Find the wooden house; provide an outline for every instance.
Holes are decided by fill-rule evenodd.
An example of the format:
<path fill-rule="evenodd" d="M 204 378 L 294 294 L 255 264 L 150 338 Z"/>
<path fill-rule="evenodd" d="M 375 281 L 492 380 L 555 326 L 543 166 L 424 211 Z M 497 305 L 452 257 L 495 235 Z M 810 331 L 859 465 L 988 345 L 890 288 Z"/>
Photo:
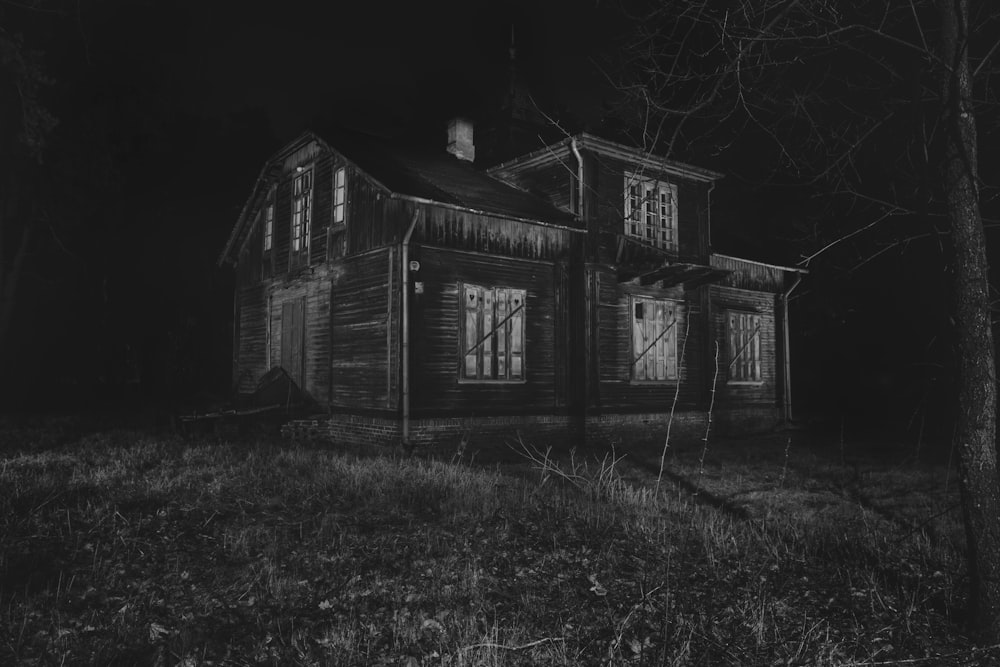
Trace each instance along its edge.
<path fill-rule="evenodd" d="M 264 374 L 280 365 L 324 413 L 287 427 L 341 441 L 451 447 L 464 440 L 478 446 L 520 436 L 545 444 L 663 440 L 668 420 L 675 434 L 702 430 L 711 406 L 713 428 L 760 429 L 776 425 L 790 410 L 786 296 L 799 279 L 797 270 L 711 253 L 710 194 L 719 174 L 671 161 L 584 133 L 485 170 L 477 168 L 471 123 L 454 120 L 441 151 L 420 151 L 349 133 L 326 139 L 306 133 L 267 160 L 219 260 L 235 267 L 233 382 L 236 393 L 249 397 Z"/>

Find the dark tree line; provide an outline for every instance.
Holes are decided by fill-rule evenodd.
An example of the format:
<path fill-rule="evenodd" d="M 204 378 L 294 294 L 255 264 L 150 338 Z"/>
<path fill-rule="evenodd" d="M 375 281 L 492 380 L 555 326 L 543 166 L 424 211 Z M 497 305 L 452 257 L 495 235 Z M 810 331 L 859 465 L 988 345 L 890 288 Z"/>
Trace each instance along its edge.
<path fill-rule="evenodd" d="M 846 3 L 829 0 L 738 0 L 723 3 L 706 0 L 665 0 L 631 6 L 635 33 L 620 63 L 620 79 L 634 140 L 673 156 L 742 153 L 740 160 L 754 172 L 745 177 L 773 187 L 808 188 L 827 207 L 813 218 L 824 222 L 799 241 L 804 266 L 847 245 L 864 248 L 864 262 L 921 238 L 941 242 L 950 282 L 953 351 L 957 373 L 955 436 L 960 465 L 970 579 L 970 622 L 983 642 L 1000 642 L 1000 487 L 996 459 L 996 388 L 987 251 L 981 207 L 991 202 L 997 190 L 980 177 L 979 150 L 997 126 L 995 81 L 1000 17 L 991 3 L 968 0 L 912 0 L 884 3 Z"/>

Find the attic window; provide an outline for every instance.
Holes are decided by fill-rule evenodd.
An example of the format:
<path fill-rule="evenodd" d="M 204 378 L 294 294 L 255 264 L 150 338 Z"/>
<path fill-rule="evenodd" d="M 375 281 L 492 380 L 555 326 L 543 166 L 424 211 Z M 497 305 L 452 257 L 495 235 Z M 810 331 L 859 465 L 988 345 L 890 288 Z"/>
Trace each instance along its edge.
<path fill-rule="evenodd" d="M 291 248 L 293 253 L 303 252 L 307 250 L 309 245 L 310 227 L 312 200 L 312 169 L 305 169 L 295 175 L 293 182 L 292 213 Z"/>
<path fill-rule="evenodd" d="M 271 250 L 273 242 L 274 205 L 272 201 L 269 201 L 264 209 L 263 249 L 265 253 Z"/>
<path fill-rule="evenodd" d="M 644 178 L 639 174 L 626 173 L 624 195 L 624 233 L 645 243 L 669 250 L 677 250 L 677 185 L 654 179 Z"/>
<path fill-rule="evenodd" d="M 334 224 L 343 223 L 345 219 L 346 191 L 346 171 L 345 167 L 340 167 L 334 171 L 334 196 L 333 219 Z"/>

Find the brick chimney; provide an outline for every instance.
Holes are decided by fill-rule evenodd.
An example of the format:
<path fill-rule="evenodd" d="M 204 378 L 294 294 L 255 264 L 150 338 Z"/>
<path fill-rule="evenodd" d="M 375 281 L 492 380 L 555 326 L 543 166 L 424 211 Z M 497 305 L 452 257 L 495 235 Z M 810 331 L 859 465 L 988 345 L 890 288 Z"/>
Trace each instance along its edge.
<path fill-rule="evenodd" d="M 448 125 L 448 138 L 447 151 L 462 160 L 473 162 L 475 158 L 475 151 L 473 127 L 472 121 L 464 118 L 453 118 Z"/>

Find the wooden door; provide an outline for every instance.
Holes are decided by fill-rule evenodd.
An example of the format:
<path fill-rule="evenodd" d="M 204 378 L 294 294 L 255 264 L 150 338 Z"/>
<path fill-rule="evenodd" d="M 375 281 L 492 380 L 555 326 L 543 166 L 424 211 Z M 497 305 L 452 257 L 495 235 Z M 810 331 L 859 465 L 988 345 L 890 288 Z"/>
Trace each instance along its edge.
<path fill-rule="evenodd" d="M 304 388 L 304 299 L 301 298 L 285 302 L 282 307 L 281 360 L 281 366 L 300 388 Z"/>

